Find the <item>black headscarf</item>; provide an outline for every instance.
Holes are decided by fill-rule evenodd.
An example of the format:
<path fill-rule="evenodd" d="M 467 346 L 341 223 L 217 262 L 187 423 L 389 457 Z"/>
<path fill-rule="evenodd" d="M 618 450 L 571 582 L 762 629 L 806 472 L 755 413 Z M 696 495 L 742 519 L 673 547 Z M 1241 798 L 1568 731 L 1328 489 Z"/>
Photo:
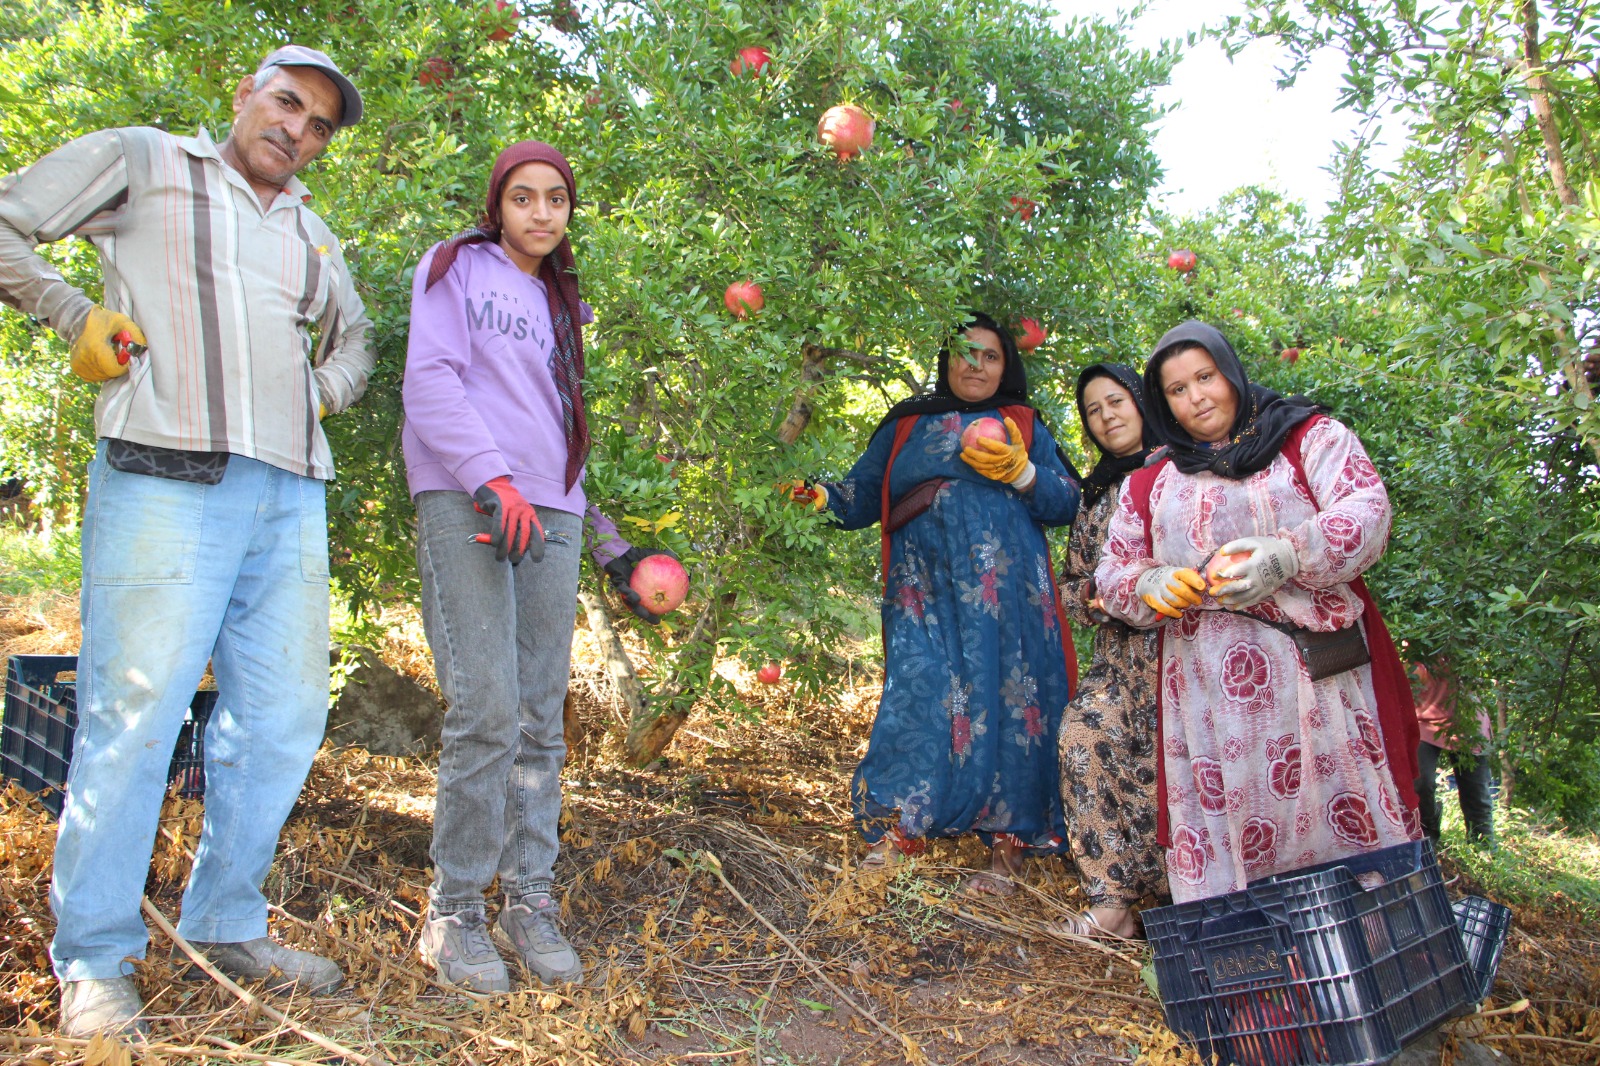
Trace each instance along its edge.
<path fill-rule="evenodd" d="M 1143 466 L 1151 453 L 1160 444 L 1160 436 L 1147 411 L 1142 383 L 1136 371 L 1122 364 L 1098 363 L 1081 370 L 1077 380 L 1076 395 L 1080 421 L 1087 431 L 1088 425 L 1084 402 L 1085 389 L 1090 382 L 1099 377 L 1110 378 L 1129 392 L 1142 418 L 1142 448 L 1134 454 L 1122 457 L 1110 455 L 1092 432 L 1087 433 L 1101 453 L 1101 458 L 1082 483 L 1083 508 L 1091 508 L 1100 496 L 1120 483 L 1126 475 Z"/>
<path fill-rule="evenodd" d="M 912 397 L 893 405 L 874 430 L 874 434 L 885 426 L 906 415 L 940 414 L 953 411 L 968 413 L 1010 405 L 1030 406 L 1025 369 L 1013 336 L 1008 330 L 986 314 L 974 312 L 939 353 L 933 392 Z M 992 330 L 999 338 L 1004 358 L 1004 366 L 997 390 L 993 396 L 979 401 L 967 401 L 956 396 L 949 382 L 949 368 L 952 343 L 964 343 L 962 335 L 972 327 Z"/>
<path fill-rule="evenodd" d="M 1191 474 L 1207 470 L 1225 478 L 1241 480 L 1269 466 L 1291 431 L 1307 419 L 1328 409 L 1300 395 L 1284 397 L 1271 390 L 1250 383 L 1238 355 L 1220 331 L 1204 323 L 1191 319 L 1168 331 L 1159 341 L 1143 373 L 1148 408 L 1147 421 L 1154 421 L 1180 471 Z M 1206 349 L 1239 398 L 1238 411 L 1227 442 L 1217 449 L 1196 440 L 1175 420 L 1161 387 L 1160 371 L 1165 360 L 1178 352 L 1196 346 Z"/>

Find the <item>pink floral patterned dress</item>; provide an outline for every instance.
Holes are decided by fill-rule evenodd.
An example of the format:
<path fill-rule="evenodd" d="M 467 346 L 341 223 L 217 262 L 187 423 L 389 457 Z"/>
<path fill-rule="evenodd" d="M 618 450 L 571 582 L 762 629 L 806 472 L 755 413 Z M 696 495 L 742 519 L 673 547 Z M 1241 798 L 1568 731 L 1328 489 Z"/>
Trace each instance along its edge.
<path fill-rule="evenodd" d="M 1355 434 L 1334 419 L 1321 419 L 1307 430 L 1301 449 L 1306 485 L 1282 453 L 1265 469 L 1239 481 L 1165 466 L 1151 488 L 1149 537 L 1125 484 L 1096 574 L 1107 611 L 1139 627 L 1163 626 L 1161 725 L 1170 836 L 1166 865 L 1176 903 L 1227 893 L 1269 875 L 1416 839 L 1416 820 L 1403 805 L 1387 764 L 1370 666 L 1311 682 L 1289 635 L 1252 620 L 1248 614 L 1324 632 L 1359 624 L 1364 603 L 1348 585 L 1380 557 L 1387 542 L 1392 510 L 1382 481 Z M 1141 573 L 1159 564 L 1200 568 L 1215 549 L 1233 539 L 1251 535 L 1282 536 L 1296 550 L 1300 573 L 1270 599 L 1244 612 L 1228 612 L 1210 597 L 1169 623 L 1140 600 L 1134 587 Z"/>

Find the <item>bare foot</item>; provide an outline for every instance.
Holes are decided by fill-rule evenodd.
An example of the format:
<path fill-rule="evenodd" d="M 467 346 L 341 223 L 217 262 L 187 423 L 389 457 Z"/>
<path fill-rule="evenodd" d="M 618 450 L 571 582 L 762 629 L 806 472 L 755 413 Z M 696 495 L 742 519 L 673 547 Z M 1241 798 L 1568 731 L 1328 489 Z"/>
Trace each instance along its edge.
<path fill-rule="evenodd" d="M 991 851 L 991 865 L 989 871 L 982 871 L 969 876 L 964 884 L 967 892 L 1008 897 L 1015 893 L 1014 878 L 1021 874 L 1023 862 L 1022 852 L 1008 837 L 1002 836 L 996 839 Z"/>

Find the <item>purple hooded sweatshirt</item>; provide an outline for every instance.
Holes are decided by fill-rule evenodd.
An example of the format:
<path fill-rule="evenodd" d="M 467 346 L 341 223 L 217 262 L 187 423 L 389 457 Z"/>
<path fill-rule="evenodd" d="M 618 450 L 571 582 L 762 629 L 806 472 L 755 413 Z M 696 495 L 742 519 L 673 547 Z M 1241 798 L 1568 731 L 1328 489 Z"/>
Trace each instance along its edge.
<path fill-rule="evenodd" d="M 543 282 L 519 270 L 497 244 L 486 242 L 463 246 L 450 270 L 428 291 L 424 285 L 439 244 L 425 253 L 414 275 L 408 352 L 403 387 L 405 422 L 402 439 L 411 496 L 433 489 L 471 493 L 495 477 L 509 475 L 513 485 L 530 503 L 590 517 L 591 547 L 600 566 L 629 549 L 609 520 L 585 500 L 581 473 L 570 492 L 565 489 L 566 444 L 560 398 L 551 369 L 554 340 Z M 585 303 L 580 311 L 583 325 L 593 321 L 592 309 Z"/>

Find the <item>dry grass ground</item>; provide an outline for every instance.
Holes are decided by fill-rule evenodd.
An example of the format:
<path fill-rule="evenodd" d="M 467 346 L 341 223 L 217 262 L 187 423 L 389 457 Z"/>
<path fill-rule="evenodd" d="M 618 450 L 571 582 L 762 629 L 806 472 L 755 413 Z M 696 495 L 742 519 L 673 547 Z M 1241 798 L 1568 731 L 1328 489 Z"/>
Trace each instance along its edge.
<path fill-rule="evenodd" d="M 586 733 L 569 760 L 559 868 L 568 930 L 590 968 L 585 987 L 473 1002 L 435 985 L 414 954 L 419 910 L 424 906 L 435 766 L 427 760 L 375 758 L 359 750 L 323 750 L 288 826 L 268 886 L 276 936 L 338 959 L 352 979 L 339 995 L 304 1001 L 261 995 L 289 1025 L 207 980 L 184 980 L 173 969 L 170 940 L 158 932 L 137 978 L 151 1005 L 157 1041 L 133 1062 L 679 1063 L 700 1066 L 781 1066 L 804 1063 L 1145 1063 L 1162 1066 L 1198 1060 L 1178 1048 L 1139 972 L 1147 953 L 1055 938 L 1044 922 L 1083 903 L 1069 870 L 1057 861 L 1032 861 L 1025 890 L 1008 901 L 974 900 L 959 892 L 960 873 L 983 858 L 975 843 L 940 842 L 926 859 L 889 873 L 859 874 L 846 801 L 849 774 L 865 743 L 879 679 L 862 673 L 825 701 L 800 702 L 782 685 L 748 694 L 766 704 L 764 720 L 723 727 L 696 715 L 669 750 L 670 765 L 643 773 L 623 768 L 615 756 L 616 711 L 591 650 L 580 632 L 573 673 Z M 54 822 L 15 790 L 0 800 L 0 1063 L 129 1062 L 122 1048 L 55 1039 L 56 995 L 45 952 L 52 927 L 47 891 Z M 1531 1009 L 1467 1022 L 1511 1063 L 1600 1063 L 1600 930 L 1576 911 L 1521 909 L 1493 1002 L 1529 999 Z M 73 651 L 77 641 L 75 602 L 42 592 L 0 604 L 0 653 Z M 147 889 L 156 911 L 174 920 L 201 817 L 198 802 L 168 801 Z M 384 657 L 415 674 L 427 668 L 414 625 L 396 616 Z"/>

